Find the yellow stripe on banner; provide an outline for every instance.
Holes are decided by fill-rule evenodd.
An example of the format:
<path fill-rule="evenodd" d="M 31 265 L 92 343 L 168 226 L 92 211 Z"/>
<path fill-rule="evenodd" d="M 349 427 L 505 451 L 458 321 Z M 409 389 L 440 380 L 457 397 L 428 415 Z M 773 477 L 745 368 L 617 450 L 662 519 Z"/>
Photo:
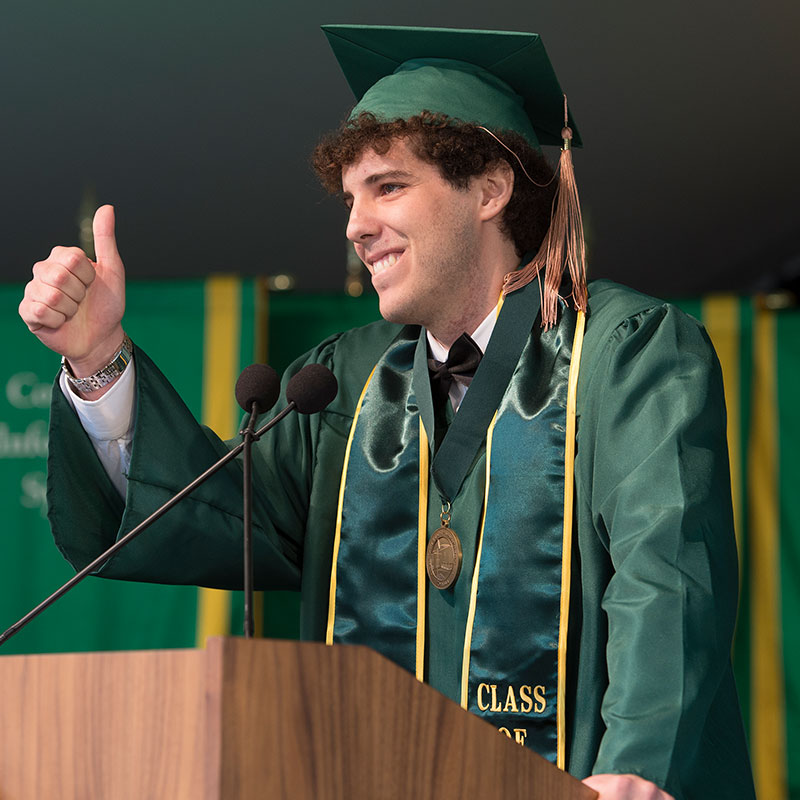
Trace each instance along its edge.
<path fill-rule="evenodd" d="M 741 343 L 739 299 L 732 295 L 712 295 L 702 300 L 702 321 L 711 339 L 721 364 L 727 413 L 727 437 L 730 461 L 731 483 L 734 523 L 740 567 L 740 581 L 742 574 L 742 501 L 743 495 L 741 459 L 740 347 Z"/>
<path fill-rule="evenodd" d="M 479 533 L 478 546 L 472 580 L 470 599 L 462 659 L 461 696 L 461 707 L 468 711 L 468 697 L 471 645 L 477 601 L 477 595 L 484 530 L 490 484 L 490 474 L 493 434 L 497 418 L 496 411 L 487 431 L 486 448 L 485 483 L 484 500 Z"/>
<path fill-rule="evenodd" d="M 238 414 L 232 390 L 239 371 L 241 323 L 241 283 L 239 278 L 228 276 L 214 276 L 207 280 L 205 286 L 205 308 L 202 421 L 224 439 L 235 436 Z M 230 634 L 230 592 L 200 587 L 198 594 L 196 641 L 198 646 L 203 646 L 208 636 Z"/>
<path fill-rule="evenodd" d="M 749 454 L 750 525 L 748 537 L 750 560 L 751 602 L 751 746 L 757 797 L 771 800 L 782 800 L 787 797 L 786 772 L 785 699 L 781 629 L 779 542 L 780 530 L 778 495 L 778 423 L 776 357 L 776 328 L 774 312 L 758 308 L 754 322 L 753 385 L 752 427 Z"/>
<path fill-rule="evenodd" d="M 429 441 L 420 415 L 419 458 L 418 540 L 418 571 L 416 653 L 416 677 L 420 682 L 424 682 L 425 650 L 427 574 L 426 568 L 427 532 L 427 523 L 429 467 Z"/>
<path fill-rule="evenodd" d="M 269 363 L 269 328 L 270 320 L 269 305 L 270 301 L 268 283 L 266 279 L 254 279 L 254 286 L 255 317 L 254 334 L 254 343 L 253 362 L 258 363 Z"/>
<path fill-rule="evenodd" d="M 337 581 L 337 564 L 340 545 L 344 494 L 345 496 L 347 470 L 349 465 L 349 459 L 357 423 L 360 412 L 367 389 L 377 367 L 377 363 L 369 375 L 360 395 L 355 411 L 348 438 L 342 470 L 332 557 L 331 574 L 329 592 L 329 603 L 326 636 L 326 644 L 332 646 L 335 621 L 335 605 Z"/>

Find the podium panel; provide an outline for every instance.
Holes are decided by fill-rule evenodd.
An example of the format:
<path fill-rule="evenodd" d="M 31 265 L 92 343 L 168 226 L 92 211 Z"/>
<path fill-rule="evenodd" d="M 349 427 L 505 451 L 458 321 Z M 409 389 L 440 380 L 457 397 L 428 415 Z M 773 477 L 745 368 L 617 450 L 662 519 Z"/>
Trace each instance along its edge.
<path fill-rule="evenodd" d="M 63 800 L 167 798 L 171 800 L 261 800 L 266 797 L 298 800 L 417 799 L 591 800 L 596 793 L 505 736 L 368 648 L 263 640 L 213 638 L 204 649 L 0 657 L 0 799 L 5 800 Z"/>

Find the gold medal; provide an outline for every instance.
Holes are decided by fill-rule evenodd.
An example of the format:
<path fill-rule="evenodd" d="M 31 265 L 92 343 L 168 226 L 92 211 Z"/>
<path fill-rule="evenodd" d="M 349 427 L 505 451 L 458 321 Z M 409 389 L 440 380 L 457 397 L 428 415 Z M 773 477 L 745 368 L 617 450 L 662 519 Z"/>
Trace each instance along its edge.
<path fill-rule="evenodd" d="M 428 543 L 426 554 L 426 572 L 432 584 L 439 589 L 448 589 L 454 584 L 459 575 L 462 562 L 462 550 L 458 535 L 449 527 L 450 515 L 450 503 L 444 502 L 441 517 L 442 526 L 435 531 Z"/>

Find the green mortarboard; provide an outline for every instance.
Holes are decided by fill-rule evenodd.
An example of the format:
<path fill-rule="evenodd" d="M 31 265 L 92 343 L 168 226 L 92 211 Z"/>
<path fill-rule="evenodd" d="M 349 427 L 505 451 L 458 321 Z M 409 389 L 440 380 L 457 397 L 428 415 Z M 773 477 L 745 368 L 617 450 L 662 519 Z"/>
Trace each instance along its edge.
<path fill-rule="evenodd" d="M 558 81 L 539 35 L 531 33 L 389 26 L 325 25 L 323 29 L 348 82 L 358 101 L 352 115 L 368 110 L 381 120 L 406 119 L 427 110 L 496 130 L 513 130 L 533 144 L 561 145 L 564 122 L 564 100 Z M 569 125 L 573 133 L 572 146 L 581 146 L 581 141 L 570 114 Z"/>

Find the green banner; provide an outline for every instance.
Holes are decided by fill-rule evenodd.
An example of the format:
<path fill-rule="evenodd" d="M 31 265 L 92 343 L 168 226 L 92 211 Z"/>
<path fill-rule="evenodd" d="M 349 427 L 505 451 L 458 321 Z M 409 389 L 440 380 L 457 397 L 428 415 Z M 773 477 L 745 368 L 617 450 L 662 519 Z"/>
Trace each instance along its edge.
<path fill-rule="evenodd" d="M 41 345 L 27 330 L 16 312 L 22 296 L 22 286 L 0 285 L 0 337 L 5 344 L 0 365 L 0 487 L 2 514 L 0 545 L 2 588 L 0 595 L 0 628 L 9 626 L 74 574 L 53 544 L 45 514 L 45 482 L 48 408 L 53 379 L 59 368 L 59 358 Z M 4 645 L 2 654 L 21 653 L 177 647 L 195 644 L 196 588 L 130 584 L 88 578 Z M 201 341 L 203 318 L 202 283 L 178 284 L 132 286 L 128 327 L 133 337 L 147 347 L 173 376 L 191 407 L 198 408 L 199 394 L 196 377 L 203 356 L 194 343 Z M 177 356 L 175 341 L 190 341 L 189 358 Z"/>

